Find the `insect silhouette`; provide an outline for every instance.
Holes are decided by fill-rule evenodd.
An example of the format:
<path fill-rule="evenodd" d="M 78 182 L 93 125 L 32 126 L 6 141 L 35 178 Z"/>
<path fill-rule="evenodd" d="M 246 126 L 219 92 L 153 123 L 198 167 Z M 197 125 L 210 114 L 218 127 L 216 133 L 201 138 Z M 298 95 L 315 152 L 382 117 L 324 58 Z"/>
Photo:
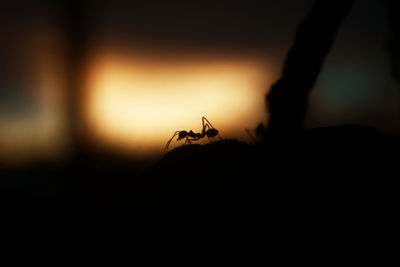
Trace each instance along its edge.
<path fill-rule="evenodd" d="M 176 131 L 171 138 L 167 143 L 165 148 L 164 153 L 168 150 L 169 145 L 176 135 L 178 135 L 177 141 L 181 140 L 185 138 L 186 138 L 185 143 L 185 144 L 189 143 L 189 145 L 192 141 L 196 141 L 203 138 L 207 136 L 212 142 L 213 138 L 219 134 L 218 130 L 214 128 L 207 118 L 203 116 L 202 118 L 202 122 L 203 128 L 201 132 L 202 133 L 196 133 L 191 130 L 189 131 L 181 130 L 183 131 Z"/>

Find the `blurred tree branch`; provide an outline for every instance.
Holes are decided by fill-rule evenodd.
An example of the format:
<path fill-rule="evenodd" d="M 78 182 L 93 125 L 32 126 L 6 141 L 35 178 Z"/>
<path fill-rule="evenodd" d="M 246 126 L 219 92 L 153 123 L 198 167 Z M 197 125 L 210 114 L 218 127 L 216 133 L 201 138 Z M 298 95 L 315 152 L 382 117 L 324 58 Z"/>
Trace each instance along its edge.
<path fill-rule="evenodd" d="M 288 133 L 301 130 L 306 112 L 308 96 L 316 81 L 319 74 L 325 58 L 330 51 L 336 34 L 341 24 L 349 12 L 354 1 L 352 0 L 315 0 L 311 9 L 305 18 L 301 21 L 297 31 L 293 45 L 288 53 L 281 78 L 276 83 L 272 85 L 270 92 L 267 96 L 268 109 L 270 113 L 268 128 L 268 133 Z"/>
<path fill-rule="evenodd" d="M 392 33 L 392 35 L 389 46 L 390 51 L 391 73 L 394 78 L 400 83 L 400 15 L 399 17 L 400 9 L 400 2 L 397 0 L 387 0 L 389 15 L 390 22 Z"/>

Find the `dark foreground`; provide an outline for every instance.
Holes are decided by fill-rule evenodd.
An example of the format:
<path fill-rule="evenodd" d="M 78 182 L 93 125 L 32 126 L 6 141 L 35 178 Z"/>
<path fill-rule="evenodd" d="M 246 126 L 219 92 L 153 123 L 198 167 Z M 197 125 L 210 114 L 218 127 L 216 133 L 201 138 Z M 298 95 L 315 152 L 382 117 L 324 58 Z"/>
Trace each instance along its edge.
<path fill-rule="evenodd" d="M 44 264 L 76 264 L 116 265 L 123 263 L 135 264 L 139 266 L 159 264 L 217 266 L 253 266 L 261 264 L 315 264 L 320 266 L 335 264 L 383 263 L 394 258 L 396 247 L 392 241 L 397 241 L 398 185 L 399 142 L 397 138 L 386 136 L 369 128 L 352 125 L 315 129 L 296 135 L 277 138 L 271 137 L 257 144 L 248 144 L 233 140 L 225 140 L 202 146 L 198 145 L 183 146 L 170 152 L 156 163 L 143 170 L 140 163 L 85 155 L 65 164 L 36 166 L 24 170 L 0 169 L 1 180 L 2 262 Z"/>

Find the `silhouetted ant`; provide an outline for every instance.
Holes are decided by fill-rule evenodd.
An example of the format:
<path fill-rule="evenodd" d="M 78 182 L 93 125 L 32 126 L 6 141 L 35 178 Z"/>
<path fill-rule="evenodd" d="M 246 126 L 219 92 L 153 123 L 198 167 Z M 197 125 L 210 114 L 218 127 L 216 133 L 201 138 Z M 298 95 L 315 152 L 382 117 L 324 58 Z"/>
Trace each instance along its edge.
<path fill-rule="evenodd" d="M 210 122 L 209 123 L 208 119 L 203 116 L 202 118 L 202 122 L 203 128 L 201 133 L 194 133 L 191 129 L 189 132 L 184 130 L 180 131 L 176 131 L 169 141 L 167 143 L 164 152 L 164 154 L 167 150 L 171 142 L 176 135 L 178 135 L 177 141 L 182 140 L 180 139 L 186 138 L 185 143 L 185 144 L 189 143 L 190 145 L 191 141 L 196 141 L 205 137 L 206 135 L 212 142 L 212 138 L 213 138 L 219 134 L 218 130 L 214 128 Z"/>

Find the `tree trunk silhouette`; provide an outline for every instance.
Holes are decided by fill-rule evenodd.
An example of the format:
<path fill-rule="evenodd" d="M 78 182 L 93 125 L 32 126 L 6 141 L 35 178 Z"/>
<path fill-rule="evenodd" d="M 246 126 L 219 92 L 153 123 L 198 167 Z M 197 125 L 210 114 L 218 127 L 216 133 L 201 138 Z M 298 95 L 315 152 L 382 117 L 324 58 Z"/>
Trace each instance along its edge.
<path fill-rule="evenodd" d="M 268 109 L 270 113 L 270 117 L 267 129 L 269 133 L 273 133 L 284 134 L 296 132 L 301 130 L 306 112 L 308 96 L 317 79 L 325 58 L 330 51 L 334 40 L 335 35 L 350 9 L 354 1 L 352 0 L 315 0 L 311 9 L 307 15 L 301 22 L 297 30 L 294 43 L 287 56 L 281 78 L 276 83 L 272 85 L 270 92 L 267 96 Z"/>

